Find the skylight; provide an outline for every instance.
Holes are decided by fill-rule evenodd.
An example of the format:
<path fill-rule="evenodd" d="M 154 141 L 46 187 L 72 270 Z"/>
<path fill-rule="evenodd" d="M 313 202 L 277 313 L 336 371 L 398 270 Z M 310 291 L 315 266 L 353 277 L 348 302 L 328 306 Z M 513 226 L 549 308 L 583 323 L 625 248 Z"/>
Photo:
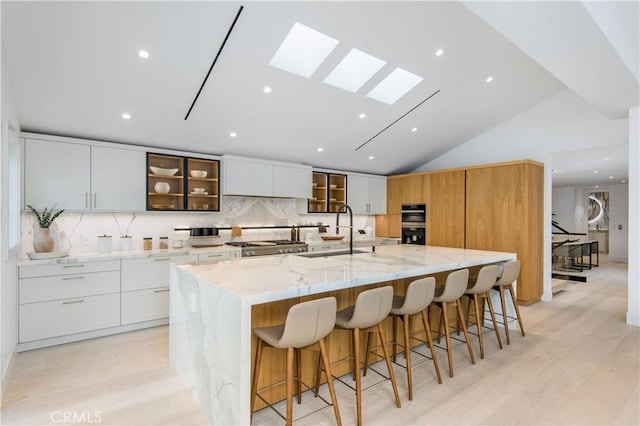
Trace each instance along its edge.
<path fill-rule="evenodd" d="M 306 26 L 296 22 L 269 63 L 270 65 L 283 70 L 308 78 L 313 74 L 337 45 L 339 41 Z"/>
<path fill-rule="evenodd" d="M 386 103 L 390 105 L 393 104 L 423 80 L 423 78 L 398 67 L 392 72 L 366 95 L 367 97 Z"/>
<path fill-rule="evenodd" d="M 382 60 L 354 48 L 350 51 L 324 80 L 324 83 L 355 93 L 357 91 L 387 63 Z"/>

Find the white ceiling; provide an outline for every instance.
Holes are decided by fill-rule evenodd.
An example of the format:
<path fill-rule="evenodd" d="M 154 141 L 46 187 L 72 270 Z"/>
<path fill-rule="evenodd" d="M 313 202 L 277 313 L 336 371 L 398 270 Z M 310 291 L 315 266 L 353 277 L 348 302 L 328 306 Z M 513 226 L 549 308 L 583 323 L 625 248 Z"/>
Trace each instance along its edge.
<path fill-rule="evenodd" d="M 388 175 L 412 170 L 566 88 L 572 79 L 558 79 L 526 53 L 461 3 L 450 2 L 14 2 L 1 1 L 3 53 L 22 130 L 215 154 L 233 154 L 298 162 L 315 166 Z M 296 21 L 341 41 L 328 58 L 309 79 L 271 67 L 269 61 Z M 386 66 L 354 94 L 321 82 L 353 47 L 388 62 Z M 367 98 L 366 94 L 397 66 L 423 77 L 423 81 L 392 106 Z M 241 4 L 245 7 L 188 120 L 183 120 Z M 355 149 L 404 115 L 406 115 L 359 150 Z M 150 51 L 147 61 L 136 56 L 139 48 Z M 435 96 L 411 112 L 412 108 L 438 90 Z M 122 120 L 122 112 L 131 113 L 131 120 Z M 441 47 L 445 53 L 438 58 L 434 52 Z M 268 95 L 261 90 L 267 85 L 273 89 Z M 491 83 L 484 82 L 487 76 L 495 77 Z"/>

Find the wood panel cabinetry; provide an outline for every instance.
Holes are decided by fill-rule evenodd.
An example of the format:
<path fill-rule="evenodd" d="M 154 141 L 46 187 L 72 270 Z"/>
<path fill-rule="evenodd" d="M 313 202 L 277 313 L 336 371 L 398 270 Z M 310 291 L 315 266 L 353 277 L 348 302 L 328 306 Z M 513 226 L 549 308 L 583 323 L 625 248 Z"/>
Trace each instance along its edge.
<path fill-rule="evenodd" d="M 313 171 L 312 176 L 312 196 L 308 201 L 308 213 L 318 213 L 337 212 L 338 208 L 346 204 L 347 190 L 347 176 L 343 174 Z"/>
<path fill-rule="evenodd" d="M 543 165 L 528 161 L 524 161 L 511 164 L 487 166 L 468 169 L 466 173 L 466 248 L 512 252 L 516 252 L 522 263 L 521 273 L 517 283 L 517 298 L 521 304 L 530 304 L 540 300 L 542 294 L 543 224 Z"/>
<path fill-rule="evenodd" d="M 429 197 L 427 201 L 427 245 L 448 247 L 465 248 L 465 170 L 445 172 L 434 172 L 426 176 L 429 189 Z"/>
<path fill-rule="evenodd" d="M 387 215 L 376 217 L 376 235 L 383 237 L 401 237 L 401 221 L 400 208 L 403 203 L 427 202 L 427 245 L 509 252 L 514 252 L 522 262 L 521 276 L 517 283 L 518 303 L 529 304 L 540 300 L 542 294 L 543 252 L 543 165 L 532 161 L 523 160 L 512 162 L 388 177 L 387 181 L 388 199 Z"/>
<path fill-rule="evenodd" d="M 171 155 L 148 153 L 147 158 L 148 169 L 147 188 L 147 210 L 197 210 L 220 211 L 219 190 L 219 160 L 204 159 Z"/>

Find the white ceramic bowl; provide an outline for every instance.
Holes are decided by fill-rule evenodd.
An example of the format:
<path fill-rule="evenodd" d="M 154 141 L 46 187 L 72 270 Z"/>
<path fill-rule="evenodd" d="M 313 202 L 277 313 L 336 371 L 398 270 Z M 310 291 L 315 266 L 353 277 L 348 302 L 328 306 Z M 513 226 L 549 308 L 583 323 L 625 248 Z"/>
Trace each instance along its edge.
<path fill-rule="evenodd" d="M 179 169 L 177 168 L 170 169 L 151 166 L 150 165 L 150 169 L 152 173 L 156 175 L 167 176 L 172 176 L 176 174 Z"/>
<path fill-rule="evenodd" d="M 191 170 L 190 173 L 191 176 L 195 178 L 206 178 L 207 176 L 207 171 L 205 170 Z"/>
<path fill-rule="evenodd" d="M 193 192 L 196 193 L 203 193 L 205 192 L 205 188 L 193 188 Z"/>
<path fill-rule="evenodd" d="M 337 184 L 331 184 L 330 187 L 331 189 L 335 189 L 337 188 Z"/>

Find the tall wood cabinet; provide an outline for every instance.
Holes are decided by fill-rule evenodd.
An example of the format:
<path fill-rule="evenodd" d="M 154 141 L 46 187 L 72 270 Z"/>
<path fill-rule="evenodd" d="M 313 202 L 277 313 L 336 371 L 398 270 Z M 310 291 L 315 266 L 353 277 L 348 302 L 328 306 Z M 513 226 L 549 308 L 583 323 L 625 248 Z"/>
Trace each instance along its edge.
<path fill-rule="evenodd" d="M 522 271 L 517 283 L 517 297 L 520 304 L 531 304 L 541 299 L 543 284 L 543 165 L 528 160 L 388 177 L 387 215 L 376 217 L 376 231 L 378 236 L 401 237 L 401 221 L 400 208 L 403 203 L 427 201 L 427 244 L 437 246 L 515 252 L 522 263 Z"/>
<path fill-rule="evenodd" d="M 437 172 L 426 175 L 428 179 L 429 195 L 427 203 L 427 245 L 460 248 L 465 248 L 465 170 L 455 170 L 446 172 Z"/>
<path fill-rule="evenodd" d="M 516 252 L 522 263 L 521 273 L 517 285 L 517 298 L 521 304 L 530 304 L 540 300 L 542 294 L 543 276 L 543 166 L 530 160 L 508 164 L 471 168 L 466 171 L 466 248 L 512 252 Z"/>

